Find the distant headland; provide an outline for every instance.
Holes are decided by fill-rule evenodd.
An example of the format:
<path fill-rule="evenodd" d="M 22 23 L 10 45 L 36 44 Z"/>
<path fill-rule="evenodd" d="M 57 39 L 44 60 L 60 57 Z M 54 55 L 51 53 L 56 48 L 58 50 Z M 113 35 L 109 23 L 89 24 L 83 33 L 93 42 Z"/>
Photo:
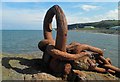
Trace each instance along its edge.
<path fill-rule="evenodd" d="M 99 33 L 97 32 L 101 33 L 114 34 L 119 34 L 120 28 L 120 20 L 101 20 L 103 21 L 95 22 L 83 23 L 79 23 L 68 25 L 68 30 L 75 30 L 82 31 L 80 30 L 85 31 L 86 31 L 89 32 L 87 31 L 91 32 L 95 32 Z"/>
<path fill-rule="evenodd" d="M 120 26 L 120 20 L 101 20 L 103 21 L 95 22 L 83 23 L 79 23 L 68 25 L 68 29 L 70 30 L 71 29 L 75 29 L 88 28 L 101 29 L 109 29 L 115 26 Z"/>

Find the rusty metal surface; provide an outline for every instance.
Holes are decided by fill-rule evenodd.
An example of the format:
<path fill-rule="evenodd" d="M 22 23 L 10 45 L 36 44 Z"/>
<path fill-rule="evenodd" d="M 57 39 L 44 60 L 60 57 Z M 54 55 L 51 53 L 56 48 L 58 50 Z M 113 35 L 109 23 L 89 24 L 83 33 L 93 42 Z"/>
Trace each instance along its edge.
<path fill-rule="evenodd" d="M 88 67 L 84 70 L 98 71 L 96 72 L 106 73 L 108 72 L 115 75 L 120 73 L 120 69 L 112 65 L 111 60 L 108 58 L 104 58 L 103 51 L 100 49 L 86 44 L 82 44 L 75 42 L 70 43 L 72 44 L 66 45 L 67 37 L 67 31 L 68 31 L 67 27 L 67 23 L 66 18 L 62 10 L 58 5 L 55 5 L 49 9 L 46 14 L 44 20 L 43 31 L 44 29 L 44 40 L 41 40 L 38 45 L 39 49 L 44 52 L 43 60 L 47 63 L 48 66 L 53 72 L 58 73 L 62 73 L 62 76 L 69 75 L 72 71 L 76 74 L 81 78 L 81 77 L 85 77 L 86 75 L 80 72 L 82 71 L 71 68 L 76 66 L 81 67 L 80 63 L 79 61 L 83 60 L 85 65 L 86 63 Z M 55 15 L 56 17 L 57 29 L 56 40 L 53 39 L 52 34 L 52 20 Z"/>
<path fill-rule="evenodd" d="M 47 12 L 45 16 L 43 30 L 44 28 L 44 38 L 49 40 L 53 40 L 52 35 L 52 20 L 54 15 L 56 15 L 57 29 L 57 33 L 55 47 L 57 49 L 65 52 L 66 51 L 66 47 L 67 35 L 67 30 L 68 32 L 67 27 L 67 23 L 66 18 L 62 10 L 58 5 L 54 5 L 54 6 L 50 8 Z"/>

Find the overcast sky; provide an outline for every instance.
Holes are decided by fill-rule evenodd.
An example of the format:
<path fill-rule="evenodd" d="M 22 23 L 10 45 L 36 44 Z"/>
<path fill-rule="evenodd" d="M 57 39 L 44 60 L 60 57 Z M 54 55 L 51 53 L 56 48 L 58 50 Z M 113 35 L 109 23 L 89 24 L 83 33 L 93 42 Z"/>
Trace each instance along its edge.
<path fill-rule="evenodd" d="M 43 26 L 43 22 L 44 18 L 45 15 L 47 10 L 54 5 L 59 5 L 63 10 L 66 16 L 68 24 L 81 23 L 94 22 L 104 20 L 117 20 L 118 18 L 118 2 L 2 2 L 2 29 L 16 30 L 20 29 L 22 30 L 26 29 L 31 30 L 42 30 Z M 53 25 L 54 28 L 56 25 L 54 20 Z"/>

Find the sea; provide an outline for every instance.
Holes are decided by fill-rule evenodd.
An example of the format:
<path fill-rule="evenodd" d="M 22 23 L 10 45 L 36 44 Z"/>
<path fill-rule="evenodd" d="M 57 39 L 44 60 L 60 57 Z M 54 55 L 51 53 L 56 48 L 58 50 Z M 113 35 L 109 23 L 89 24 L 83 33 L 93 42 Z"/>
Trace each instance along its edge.
<path fill-rule="evenodd" d="M 38 42 L 45 38 L 43 36 L 43 31 L 41 30 L 1 30 L 0 33 L 1 34 L 0 39 L 1 39 L 0 46 L 3 46 L 0 49 L 2 53 L 19 54 L 26 54 L 41 51 L 38 48 Z M 100 48 L 104 51 L 104 57 L 109 57 L 112 61 L 113 65 L 120 67 L 118 66 L 120 66 L 118 61 L 119 61 L 118 50 L 118 35 L 110 34 L 98 33 L 88 32 L 72 30 L 69 30 L 68 33 L 67 40 L 67 44 L 70 44 L 72 42 L 77 42 L 86 44 L 94 46 Z M 52 33 L 54 40 L 56 37 L 56 31 L 53 31 Z"/>

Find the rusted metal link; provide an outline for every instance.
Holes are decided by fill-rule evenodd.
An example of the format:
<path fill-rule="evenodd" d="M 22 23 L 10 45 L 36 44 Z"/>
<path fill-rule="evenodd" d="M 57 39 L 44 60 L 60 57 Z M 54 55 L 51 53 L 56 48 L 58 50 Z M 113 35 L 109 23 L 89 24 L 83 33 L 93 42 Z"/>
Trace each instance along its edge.
<path fill-rule="evenodd" d="M 100 56 L 99 59 L 105 64 L 106 64 L 110 65 L 111 63 L 102 56 Z"/>
<path fill-rule="evenodd" d="M 55 14 L 56 16 L 57 27 L 57 31 L 56 42 L 55 40 L 56 44 L 55 42 L 55 48 L 64 52 L 66 52 L 66 48 L 67 34 L 67 30 L 68 32 L 67 27 L 67 23 L 66 18 L 62 10 L 58 5 L 55 5 L 49 9 L 46 14 L 44 20 L 44 27 L 43 25 L 44 33 L 44 38 L 49 40 L 53 40 L 52 35 L 52 20 Z"/>
<path fill-rule="evenodd" d="M 101 60 L 97 59 L 96 61 L 95 59 L 96 63 L 98 63 L 100 65 L 104 65 L 104 64 Z"/>
<path fill-rule="evenodd" d="M 43 39 L 45 40 L 41 40 L 38 44 L 38 48 L 42 51 L 45 52 L 47 45 L 52 44 L 50 45 L 55 45 L 55 41 L 53 40 Z"/>
<path fill-rule="evenodd" d="M 76 60 L 80 58 L 85 56 L 89 56 L 90 55 L 85 52 L 82 52 L 78 54 L 72 54 L 65 52 L 59 50 L 55 48 L 56 47 L 52 45 L 48 45 L 46 49 L 47 53 L 54 57 L 55 59 L 66 60 Z"/>
<path fill-rule="evenodd" d="M 90 65 L 89 67 L 91 68 L 95 68 L 96 67 L 96 63 L 94 63 L 89 57 L 87 60 Z"/>
<path fill-rule="evenodd" d="M 83 44 L 81 44 L 77 42 L 72 42 L 71 44 L 67 46 L 67 51 L 73 53 L 79 53 L 85 50 L 91 51 L 95 53 L 97 53 L 103 56 L 103 51 L 99 48 L 94 47 L 89 45 Z"/>
<path fill-rule="evenodd" d="M 105 64 L 104 67 L 115 71 L 116 72 L 120 73 L 120 69 L 112 65 Z"/>
<path fill-rule="evenodd" d="M 106 58 L 106 61 L 110 62 L 108 63 L 112 65 L 112 62 L 110 58 Z"/>
<path fill-rule="evenodd" d="M 107 73 L 108 72 L 112 74 L 115 74 L 115 71 L 110 69 L 100 68 L 101 67 L 96 67 L 93 69 L 92 70 L 102 73 Z"/>

